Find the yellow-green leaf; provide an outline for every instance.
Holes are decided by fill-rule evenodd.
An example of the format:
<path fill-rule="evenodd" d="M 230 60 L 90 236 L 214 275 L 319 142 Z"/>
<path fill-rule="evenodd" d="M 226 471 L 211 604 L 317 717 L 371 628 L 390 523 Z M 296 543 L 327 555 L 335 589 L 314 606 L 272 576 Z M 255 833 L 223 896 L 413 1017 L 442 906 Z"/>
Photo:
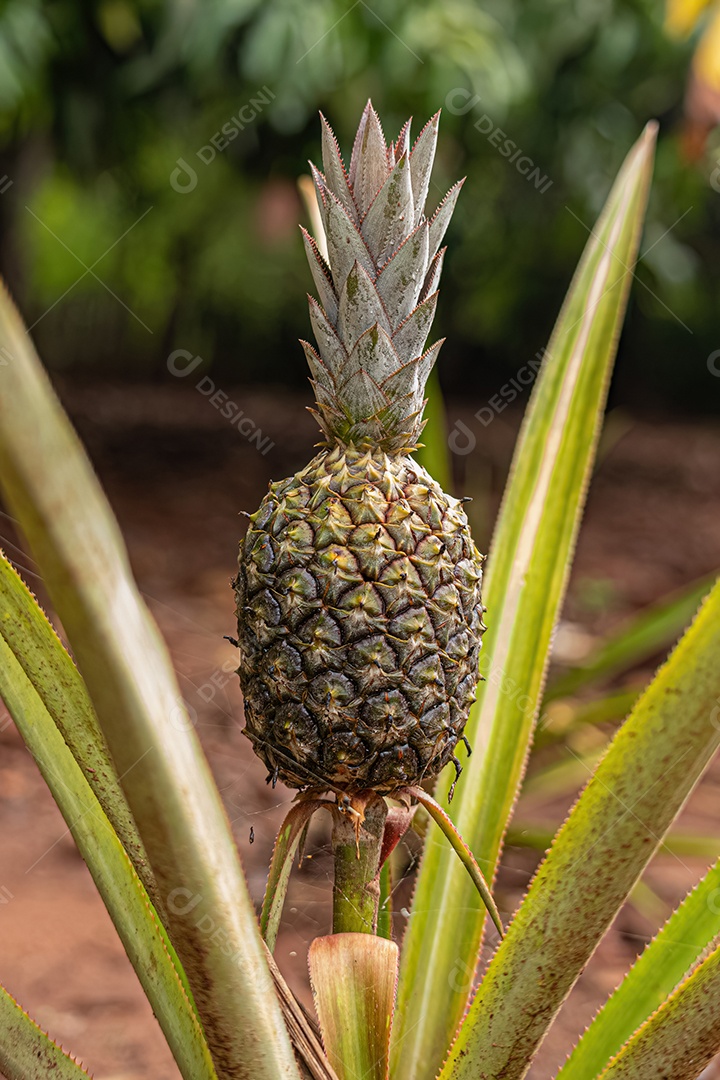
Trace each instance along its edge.
<path fill-rule="evenodd" d="M 168 918 L 168 929 L 188 978 L 218 1072 L 264 1080 L 297 1080 L 298 1070 L 269 971 L 255 913 L 220 797 L 186 712 L 165 645 L 135 585 L 117 523 L 77 437 L 59 403 L 11 301 L 3 290 L 0 294 L 0 344 L 7 361 L 0 369 L 0 489 L 29 542 L 86 684 L 158 884 Z"/>
<path fill-rule="evenodd" d="M 0 1069 L 8 1080 L 87 1080 L 89 1074 L 44 1033 L 40 1027 L 31 1019 L 4 988 L 0 985 Z"/>
<path fill-rule="evenodd" d="M 488 626 L 480 665 L 488 680 L 482 686 L 466 730 L 474 750 L 455 793 L 451 814 L 488 880 L 492 880 L 509 814 L 517 794 L 545 676 L 551 636 L 562 604 L 606 397 L 606 390 L 638 247 L 652 165 L 656 126 L 652 124 L 629 154 L 587 245 L 549 344 L 518 443 L 489 558 L 485 597 Z M 436 1075 L 466 1007 L 472 987 L 484 920 L 484 910 L 448 845 L 429 834 L 403 948 L 394 1041 L 393 1072 L 395 1080 L 425 1080 Z M 437 799 L 445 797 L 450 781 L 442 777 Z"/>
<path fill-rule="evenodd" d="M 185 1080 L 216 1080 L 216 1073 L 194 1009 L 172 960 L 166 934 L 148 899 L 147 894 L 112 826 L 56 727 L 51 716 L 4 638 L 0 634 L 0 693 L 41 772 L 86 862 Z"/>
<path fill-rule="evenodd" d="M 613 740 L 603 760 L 558 835 L 487 970 L 442 1071 L 440 1080 L 473 1080 L 482 1075 L 519 1080 L 562 1003 L 720 744 L 720 727 L 713 716 L 720 693 L 720 580 L 691 626 Z"/>
<path fill-rule="evenodd" d="M 340 1080 L 388 1080 L 388 1053 L 393 1014 L 398 962 L 398 946 L 390 940 L 364 933 L 341 933 L 314 939 L 309 949 L 309 967 L 314 999 L 328 1058 Z"/>
<path fill-rule="evenodd" d="M 274 950 L 287 891 L 293 860 L 312 816 L 315 811 L 324 807 L 329 808 L 329 803 L 318 799 L 303 800 L 292 806 L 281 826 L 276 839 L 271 860 L 261 913 L 260 922 L 261 931 L 269 949 Z"/>
<path fill-rule="evenodd" d="M 667 1077 L 673 1080 L 695 1080 L 720 1050 L 720 949 L 716 949 L 681 986 L 676 992 L 631 1039 L 606 1070 L 599 1073 L 599 1080 L 648 1080 Z"/>
<path fill-rule="evenodd" d="M 122 843 L 156 908 L 163 909 L 154 877 L 82 678 L 44 613 L 35 600 L 27 586 L 0 551 L 0 631 L 51 716 Z"/>
<path fill-rule="evenodd" d="M 598 1072 L 600 1066 L 618 1052 L 633 1033 L 670 995 L 707 948 L 720 934 L 720 862 L 717 862 L 668 920 L 653 941 L 648 945 L 619 986 L 593 1020 L 555 1080 L 582 1080 Z M 647 1075 L 663 1075 L 659 1072 Z"/>

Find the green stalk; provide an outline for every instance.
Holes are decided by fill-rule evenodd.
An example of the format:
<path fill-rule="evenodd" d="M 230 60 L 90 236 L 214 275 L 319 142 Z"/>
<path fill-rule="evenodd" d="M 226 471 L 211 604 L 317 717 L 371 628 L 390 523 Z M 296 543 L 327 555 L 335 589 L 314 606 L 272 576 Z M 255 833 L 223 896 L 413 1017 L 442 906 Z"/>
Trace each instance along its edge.
<path fill-rule="evenodd" d="M 379 864 L 387 811 L 385 800 L 374 793 L 368 791 L 366 804 L 357 797 L 345 811 L 337 811 L 334 815 L 332 842 L 334 858 L 333 918 L 333 933 L 376 933 L 380 895 Z"/>

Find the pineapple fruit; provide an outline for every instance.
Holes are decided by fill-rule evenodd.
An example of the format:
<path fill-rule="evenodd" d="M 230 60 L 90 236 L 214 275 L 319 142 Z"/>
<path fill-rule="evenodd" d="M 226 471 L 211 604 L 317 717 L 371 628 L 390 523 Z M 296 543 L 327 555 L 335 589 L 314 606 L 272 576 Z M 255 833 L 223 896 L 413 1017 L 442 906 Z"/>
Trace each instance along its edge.
<path fill-rule="evenodd" d="M 317 402 L 316 416 L 324 435 L 323 449 L 297 475 L 271 485 L 240 546 L 236 592 L 241 680 L 248 736 L 276 782 L 278 777 L 291 787 L 354 794 L 367 789 L 386 795 L 435 775 L 451 760 L 461 770 L 454 752 L 476 694 L 483 611 L 481 589 L 483 559 L 474 545 L 461 502 L 448 495 L 412 457 L 423 426 L 424 388 L 442 341 L 423 351 L 436 307 L 444 250 L 440 246 L 461 186 L 456 183 L 430 219 L 423 214 L 436 145 L 439 113 L 425 126 L 410 150 L 409 120 L 388 147 L 377 115 L 368 101 L 359 126 L 347 172 L 331 129 L 321 116 L 323 172 L 312 170 L 328 252 L 303 230 L 304 243 L 320 303 L 309 297 L 310 316 L 318 351 L 303 341 Z"/>

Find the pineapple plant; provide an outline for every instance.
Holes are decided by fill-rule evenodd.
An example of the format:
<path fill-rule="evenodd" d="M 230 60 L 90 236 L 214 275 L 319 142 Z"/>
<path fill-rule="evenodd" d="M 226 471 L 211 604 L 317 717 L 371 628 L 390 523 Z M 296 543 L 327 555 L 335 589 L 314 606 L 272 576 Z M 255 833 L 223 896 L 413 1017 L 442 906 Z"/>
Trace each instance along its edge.
<path fill-rule="evenodd" d="M 324 236 L 315 240 L 303 229 L 305 248 L 320 303 L 309 297 L 310 317 L 318 350 L 302 341 L 316 398 L 316 416 L 324 437 L 321 451 L 296 475 L 271 485 L 240 546 L 236 593 L 241 680 L 249 739 L 269 770 L 269 778 L 305 790 L 332 790 L 347 797 L 368 789 L 384 795 L 433 777 L 450 761 L 461 772 L 455 752 L 476 694 L 483 611 L 481 592 L 483 558 L 474 545 L 462 503 L 446 493 L 411 456 L 420 443 L 426 382 L 443 341 L 424 349 L 436 308 L 444 250 L 441 246 L 462 182 L 455 184 L 429 219 L 424 212 L 437 141 L 439 112 L 426 124 L 410 149 L 409 120 L 389 146 L 370 101 L 363 111 L 347 171 L 330 125 L 322 118 L 322 172 L 312 167 Z"/>
<path fill-rule="evenodd" d="M 398 554 L 419 571 L 416 589 L 433 630 L 422 648 L 443 662 L 443 640 L 467 632 L 476 656 L 480 627 L 439 619 L 441 575 L 450 567 L 461 609 L 472 592 L 480 618 L 479 568 L 463 524 L 454 549 L 433 514 L 462 520 L 459 509 L 412 464 L 422 409 L 422 345 L 410 352 L 408 391 L 395 393 L 390 373 L 360 365 L 352 395 L 343 369 L 310 354 L 328 444 L 307 470 L 270 493 L 250 529 L 265 536 L 244 545 L 238 590 L 253 630 L 242 636 L 244 678 L 252 680 L 259 638 L 284 646 L 312 614 L 336 620 L 343 639 L 296 648 L 316 744 L 284 708 L 291 689 L 280 665 L 265 718 L 254 715 L 256 743 L 272 768 L 302 789 L 278 835 L 260 923 L 226 815 L 192 723 L 177 723 L 180 693 L 167 650 L 133 580 L 118 524 L 10 300 L 0 288 L 0 346 L 10 361 L 0 368 L 0 490 L 28 542 L 72 649 L 72 660 L 26 585 L 0 552 L 0 693 L 76 840 L 185 1080 L 355 1080 L 472 1080 L 481 1075 L 523 1080 L 565 1000 L 720 744 L 716 705 L 720 699 L 720 582 L 713 588 L 669 659 L 635 704 L 550 847 L 487 969 L 475 979 L 486 913 L 453 856 L 463 847 L 446 814 L 413 780 L 438 768 L 456 729 L 431 754 L 424 698 L 404 716 L 407 729 L 361 732 L 368 762 L 322 754 L 335 734 L 354 734 L 368 719 L 332 694 L 311 694 L 312 677 L 351 672 L 352 647 L 367 639 L 368 620 L 350 603 L 352 589 L 369 585 L 381 597 L 388 550 L 355 551 L 397 534 L 391 511 L 404 500 L 418 521 L 413 550 Z M 451 809 L 479 860 L 493 874 L 521 780 L 545 676 L 553 627 L 561 608 L 646 204 L 656 128 L 651 124 L 627 157 L 576 273 L 545 357 L 517 448 L 493 541 L 491 571 L 483 589 L 495 616 L 489 631 L 494 670 L 467 722 L 477 747 Z M 714 863 L 684 900 L 587 1028 L 555 1080 L 697 1079 L 720 1048 L 720 863 Z M 290 865 L 311 813 L 323 807 L 333 812 L 337 889 L 332 934 L 314 939 L 307 955 L 321 1037 L 284 981 L 272 956 Z M 426 844 L 401 946 L 362 925 L 363 910 L 372 923 L 373 877 L 408 819 L 412 800 L 426 806 L 452 843 Z M 9 1080 L 82 1080 L 89 1075 L 0 985 L 0 1072 Z M 426 283 L 439 217 L 421 221 L 411 171 L 412 223 L 386 218 L 392 236 L 370 270 L 353 256 L 379 294 L 382 275 L 414 237 L 428 244 L 425 260 L 397 276 L 403 289 L 416 293 L 405 316 L 386 302 L 365 328 L 402 341 L 403 323 L 433 295 Z M 328 324 L 346 349 L 351 273 L 338 270 L 343 233 L 331 228 L 341 186 L 328 130 L 326 180 L 317 175 L 332 269 L 318 284 Z M 393 621 L 414 605 L 387 610 L 401 592 L 390 595 L 373 626 L 377 662 L 361 662 L 357 706 L 385 679 L 413 706 L 409 635 L 396 643 Z M 369 109 L 346 185 L 360 239 L 374 205 L 361 178 L 383 158 L 364 157 L 380 131 Z M 405 130 L 372 181 L 381 191 L 408 148 Z M 347 563 L 325 574 L 316 552 L 341 548 Z M 303 588 L 285 587 L 277 540 Z M 435 142 L 415 143 L 416 172 Z M 263 617 L 257 582 L 277 604 Z M 322 531 L 348 524 L 353 528 L 327 544 Z M 394 751 L 393 769 L 374 771 L 385 750 Z M 421 544 L 440 537 L 446 548 L 432 557 Z M 314 784 L 340 795 L 334 802 L 311 792 Z M 382 667 L 383 643 L 393 650 L 393 666 Z M 374 527 L 367 545 L 357 545 L 365 523 Z M 384 795 L 392 791 L 401 804 L 387 811 Z M 265 548 L 266 568 L 250 557 Z"/>

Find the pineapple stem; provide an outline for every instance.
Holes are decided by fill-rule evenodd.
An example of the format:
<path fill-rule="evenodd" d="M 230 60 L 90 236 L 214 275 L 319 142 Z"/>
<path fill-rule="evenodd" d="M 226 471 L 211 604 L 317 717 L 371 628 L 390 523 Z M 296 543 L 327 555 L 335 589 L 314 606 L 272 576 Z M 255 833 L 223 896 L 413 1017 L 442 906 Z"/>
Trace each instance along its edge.
<path fill-rule="evenodd" d="M 380 858 L 388 808 L 383 798 L 370 790 L 343 800 L 338 804 L 339 810 L 333 816 L 332 844 L 334 857 L 333 920 L 333 933 L 376 933 L 380 895 Z"/>

